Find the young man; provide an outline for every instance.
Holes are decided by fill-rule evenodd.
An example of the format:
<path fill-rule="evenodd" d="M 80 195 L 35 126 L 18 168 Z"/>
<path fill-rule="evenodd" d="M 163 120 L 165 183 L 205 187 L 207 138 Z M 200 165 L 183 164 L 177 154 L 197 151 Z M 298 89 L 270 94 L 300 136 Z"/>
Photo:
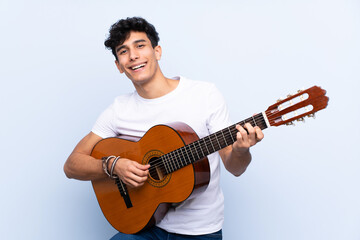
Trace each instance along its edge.
<path fill-rule="evenodd" d="M 124 73 L 132 82 L 135 88 L 135 92 L 117 97 L 111 106 L 106 109 L 97 120 L 91 132 L 79 142 L 65 163 L 64 168 L 67 177 L 82 180 L 92 180 L 109 177 L 104 173 L 101 161 L 90 156 L 92 150 L 95 144 L 104 138 L 117 136 L 121 134 L 142 137 L 146 131 L 155 125 L 176 122 L 183 122 L 188 125 L 202 138 L 231 125 L 224 99 L 214 85 L 209 83 L 189 80 L 183 77 L 166 78 L 163 74 L 158 63 L 161 57 L 162 49 L 158 44 L 159 38 L 155 28 L 144 19 L 135 17 L 120 20 L 111 27 L 109 36 L 105 43 L 106 47 L 110 48 L 115 57 L 115 63 L 120 73 Z M 149 229 L 134 235 L 127 235 L 119 232 L 113 239 L 170 239 L 173 235 L 178 239 L 222 239 L 221 231 L 223 222 L 223 196 L 219 185 L 220 169 L 220 156 L 226 169 L 234 175 L 239 176 L 245 171 L 251 160 L 249 148 L 263 139 L 264 135 L 259 127 L 254 127 L 247 123 L 244 127 L 236 126 L 238 131 L 235 143 L 219 151 L 208 156 L 211 171 L 210 181 L 205 191 L 198 194 L 194 194 L 175 208 L 171 208 L 160 223 Z M 120 158 L 114 165 L 114 172 L 127 186 L 136 188 L 141 187 L 147 181 L 150 165 L 143 165 L 130 159 Z M 114 159 L 110 159 L 109 166 L 113 163 Z"/>

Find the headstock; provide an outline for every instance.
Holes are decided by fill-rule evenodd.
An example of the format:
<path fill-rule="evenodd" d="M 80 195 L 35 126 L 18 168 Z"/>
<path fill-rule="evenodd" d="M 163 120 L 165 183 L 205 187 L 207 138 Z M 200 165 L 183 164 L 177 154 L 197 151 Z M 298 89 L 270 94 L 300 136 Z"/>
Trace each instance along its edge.
<path fill-rule="evenodd" d="M 265 112 L 268 121 L 271 126 L 279 126 L 284 124 L 288 125 L 292 125 L 294 120 L 300 121 L 304 121 L 305 116 L 311 117 L 315 117 L 315 112 L 326 108 L 329 100 L 329 99 L 326 95 L 326 91 L 317 86 L 314 86 L 310 88 L 305 90 L 299 90 L 296 94 L 292 95 L 288 95 L 287 98 L 278 100 L 278 102 L 270 106 Z"/>

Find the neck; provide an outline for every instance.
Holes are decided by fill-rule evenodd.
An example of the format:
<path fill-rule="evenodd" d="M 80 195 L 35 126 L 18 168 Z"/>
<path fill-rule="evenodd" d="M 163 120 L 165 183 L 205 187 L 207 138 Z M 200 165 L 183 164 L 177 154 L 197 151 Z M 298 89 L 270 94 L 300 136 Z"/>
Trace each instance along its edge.
<path fill-rule="evenodd" d="M 163 175 L 166 175 L 192 163 L 204 158 L 204 157 L 228 146 L 233 144 L 236 140 L 236 136 L 238 131 L 236 128 L 236 124 L 234 124 L 224 129 L 219 131 L 218 131 L 198 140 L 184 146 L 173 151 L 163 155 L 158 159 L 162 160 L 157 161 L 157 165 L 153 165 L 150 167 L 150 171 L 155 171 L 154 168 L 160 166 Z M 265 119 L 263 113 L 259 113 L 238 123 L 236 123 L 242 126 L 249 122 L 251 125 L 260 127 L 262 130 L 268 127 Z"/>
<path fill-rule="evenodd" d="M 161 97 L 169 93 L 174 90 L 177 86 L 179 82 L 179 81 L 167 78 L 163 75 L 161 71 L 157 75 L 152 78 L 152 80 L 142 84 L 135 84 L 134 82 L 134 86 L 136 90 L 140 96 L 147 99 L 151 99 Z"/>

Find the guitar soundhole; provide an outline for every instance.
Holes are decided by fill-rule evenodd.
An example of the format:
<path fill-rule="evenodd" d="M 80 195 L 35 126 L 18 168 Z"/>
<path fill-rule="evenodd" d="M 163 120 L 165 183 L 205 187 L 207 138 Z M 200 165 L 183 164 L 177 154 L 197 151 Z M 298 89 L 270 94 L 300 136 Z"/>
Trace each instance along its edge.
<path fill-rule="evenodd" d="M 154 157 L 150 159 L 148 163 L 151 165 L 149 170 L 149 174 L 151 178 L 157 181 L 159 181 L 163 179 L 165 177 L 163 171 L 165 170 L 162 168 L 162 164 L 159 162 L 157 157 Z"/>
<path fill-rule="evenodd" d="M 148 183 L 154 187 L 161 188 L 166 186 L 169 182 L 171 178 L 172 174 L 166 174 L 166 172 L 165 167 L 163 162 L 160 158 L 160 157 L 165 154 L 159 150 L 150 150 L 150 151 L 146 153 L 142 161 L 142 164 L 150 164 L 149 172 Z"/>

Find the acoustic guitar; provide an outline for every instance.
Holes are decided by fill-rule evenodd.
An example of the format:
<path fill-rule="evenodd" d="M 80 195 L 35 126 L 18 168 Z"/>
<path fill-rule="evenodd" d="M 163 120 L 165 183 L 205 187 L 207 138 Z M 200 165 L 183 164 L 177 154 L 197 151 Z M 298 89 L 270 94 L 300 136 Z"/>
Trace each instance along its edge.
<path fill-rule="evenodd" d="M 129 234 L 136 233 L 159 222 L 170 207 L 185 200 L 195 191 L 203 191 L 209 182 L 210 178 L 209 162 L 206 156 L 234 143 L 236 139 L 237 130 L 235 124 L 201 139 L 200 140 L 196 134 L 190 127 L 183 123 L 178 122 L 165 125 L 157 125 L 148 130 L 142 138 L 126 137 L 119 138 L 115 137 L 103 139 L 94 146 L 91 155 L 97 159 L 113 155 L 130 159 L 142 164 L 150 164 L 148 180 L 139 188 L 128 188 L 121 180 L 108 178 L 92 181 L 93 188 L 102 211 L 109 223 L 118 231 Z M 311 117 L 319 110 L 326 108 L 329 98 L 325 95 L 327 91 L 315 86 L 306 90 L 300 91 L 294 95 L 288 95 L 287 99 L 279 100 L 265 111 L 237 123 L 241 125 L 249 123 L 253 126 L 259 126 L 262 130 L 272 126 L 276 126 L 293 124 L 294 120 L 302 121 L 305 116 Z"/>

